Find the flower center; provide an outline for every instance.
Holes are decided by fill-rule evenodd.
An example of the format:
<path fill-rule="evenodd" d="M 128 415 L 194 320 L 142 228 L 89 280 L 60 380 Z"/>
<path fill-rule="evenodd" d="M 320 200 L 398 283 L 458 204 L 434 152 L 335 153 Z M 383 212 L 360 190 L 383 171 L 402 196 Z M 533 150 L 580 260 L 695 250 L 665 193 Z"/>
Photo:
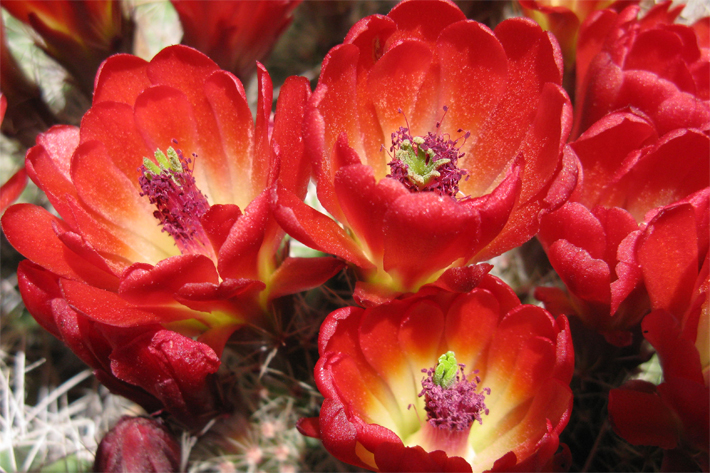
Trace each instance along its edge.
<path fill-rule="evenodd" d="M 481 380 L 477 375 L 474 379 L 468 380 L 464 372 L 465 365 L 457 364 L 454 352 L 450 351 L 440 356 L 436 367 L 422 370 L 427 376 L 422 379 L 422 390 L 418 397 L 424 396 L 427 415 L 429 424 L 440 429 L 446 429 L 450 431 L 464 431 L 468 432 L 474 420 L 482 424 L 481 412 L 488 415 L 489 411 L 485 404 L 485 394 L 490 395 L 490 388 L 484 388 L 479 392 L 475 392 Z"/>
<path fill-rule="evenodd" d="M 197 187 L 190 166 L 192 160 L 184 156 L 181 150 L 168 147 L 167 154 L 158 149 L 155 153 L 156 163 L 144 157 L 140 172 L 139 183 L 141 187 L 141 196 L 148 196 L 151 204 L 155 205 L 157 209 L 152 214 L 158 220 L 162 231 L 169 233 L 182 253 L 199 253 L 211 256 L 212 251 L 210 243 L 200 221 L 201 217 L 208 211 L 210 207 L 206 198 Z"/>
<path fill-rule="evenodd" d="M 408 121 L 406 127 L 402 127 L 391 135 L 392 143 L 390 150 L 392 161 L 388 163 L 391 171 L 387 176 L 403 183 L 410 192 L 435 192 L 442 196 L 447 195 L 456 198 L 459 191 L 458 185 L 461 178 L 468 172 L 457 167 L 457 161 L 465 155 L 460 149 L 471 134 L 467 131 L 463 136 L 464 141 L 457 147 L 460 138 L 452 140 L 448 134 L 440 135 L 439 129 L 448 109 L 445 105 L 444 110 L 444 116 L 436 125 L 436 133 L 428 132 L 427 136 L 411 136 Z M 458 130 L 459 134 L 464 131 Z"/>

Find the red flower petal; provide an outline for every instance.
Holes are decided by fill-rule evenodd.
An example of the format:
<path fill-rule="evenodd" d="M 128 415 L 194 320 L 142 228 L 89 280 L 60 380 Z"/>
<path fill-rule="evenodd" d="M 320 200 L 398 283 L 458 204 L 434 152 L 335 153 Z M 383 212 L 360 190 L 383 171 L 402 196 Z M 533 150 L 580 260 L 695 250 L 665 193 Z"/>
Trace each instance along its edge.
<path fill-rule="evenodd" d="M 175 303 L 173 307 L 151 307 L 151 310 L 128 303 L 113 292 L 103 290 L 80 282 L 63 279 L 60 284 L 63 295 L 72 307 L 95 320 L 104 324 L 122 327 L 163 323 L 194 318 L 196 314 L 192 311 Z"/>
<path fill-rule="evenodd" d="M 218 266 L 221 277 L 260 279 L 258 260 L 260 248 L 264 239 L 264 235 L 270 216 L 270 190 L 266 189 L 250 203 L 231 228 L 225 241 L 219 250 L 219 261 Z"/>
<path fill-rule="evenodd" d="M 609 304 L 611 300 L 611 292 L 610 288 L 611 280 L 610 267 L 602 260 L 593 258 L 585 249 L 577 247 L 565 240 L 558 240 L 548 249 L 548 256 L 563 280 L 573 293 L 587 300 Z"/>
<path fill-rule="evenodd" d="M 219 250 L 225 242 L 229 234 L 232 227 L 242 214 L 238 206 L 231 204 L 221 205 L 217 204 L 210 207 L 210 208 L 200 220 L 200 222 L 204 229 L 213 246 L 219 253 Z"/>
<path fill-rule="evenodd" d="M 366 269 L 373 268 L 372 264 L 351 239 L 336 222 L 305 204 L 288 190 L 279 188 L 273 194 L 274 216 L 282 227 L 290 234 L 308 246 L 338 256 L 359 266 Z"/>
<path fill-rule="evenodd" d="M 318 85 L 323 84 L 312 94 L 306 117 L 306 126 L 305 138 L 307 147 L 312 150 L 313 156 L 314 173 L 318 183 L 318 198 L 329 213 L 340 219 L 341 213 L 334 192 L 332 181 L 335 171 L 327 158 L 340 134 L 345 133 L 359 156 L 368 156 L 359 141 L 361 136 L 357 122 L 356 87 L 356 66 L 358 58 L 358 49 L 354 46 L 346 44 L 332 48 L 324 60 Z"/>
<path fill-rule="evenodd" d="M 6 208 L 16 200 L 25 188 L 27 183 L 27 175 L 25 168 L 21 168 L 0 187 L 0 214 L 2 214 Z"/>
<path fill-rule="evenodd" d="M 474 290 L 469 294 L 463 295 L 454 302 L 448 312 L 446 322 L 447 346 L 455 352 L 458 361 L 466 365 L 467 369 L 472 370 L 485 368 L 486 361 L 483 354 L 488 347 L 495 328 L 499 324 L 501 308 L 499 302 L 495 296 L 488 291 L 479 288 Z M 476 317 L 470 317 L 469 314 L 476 314 Z"/>
<path fill-rule="evenodd" d="M 81 143 L 92 141 L 100 141 L 114 165 L 118 168 L 133 185 L 136 193 L 140 191 L 138 179 L 140 175 L 139 169 L 143 162 L 143 157 L 152 157 L 156 149 L 149 148 L 137 128 L 133 110 L 133 104 L 127 104 L 111 102 L 105 102 L 94 106 L 82 117 L 81 138 Z"/>
<path fill-rule="evenodd" d="M 527 238 L 526 230 L 507 230 L 511 217 L 519 198 L 522 184 L 521 180 L 522 166 L 521 162 L 517 161 L 501 183 L 489 194 L 468 201 L 464 201 L 463 205 L 479 210 L 481 219 L 479 245 L 474 249 L 476 254 L 472 261 L 480 261 L 498 254 L 507 248 L 511 248 L 518 242 Z M 521 212 L 518 212 L 517 219 L 521 218 Z M 484 245 L 486 245 L 484 249 L 479 249 Z M 536 226 L 537 221 L 532 224 Z"/>
<path fill-rule="evenodd" d="M 468 156 L 477 162 L 486 163 L 488 169 L 501 169 L 514 158 L 528 131 L 528 125 L 535 115 L 540 105 L 545 103 L 539 95 L 547 82 L 561 84 L 561 58 L 543 31 L 531 20 L 517 18 L 501 22 L 495 30 L 495 34 L 505 50 L 508 60 L 506 91 L 495 112 L 482 128 Z M 481 189 L 489 187 L 497 175 L 488 174 L 486 179 L 476 179 Z M 467 163 L 461 163 L 462 168 L 472 167 Z M 562 112 L 558 109 L 558 118 Z M 550 107 L 558 100 L 554 100 Z M 555 126 L 553 122 L 548 126 Z"/>
<path fill-rule="evenodd" d="M 571 145 L 582 163 L 584 171 L 584 185 L 577 187 L 573 199 L 591 208 L 601 204 L 599 200 L 605 187 L 609 185 L 619 166 L 630 152 L 640 149 L 644 143 L 656 137 L 655 129 L 648 121 L 638 114 L 630 112 L 619 112 L 608 115 L 592 126 Z M 607 205 L 613 205 L 606 199 Z"/>
<path fill-rule="evenodd" d="M 217 155 L 225 157 L 221 164 L 212 163 L 212 172 L 223 172 L 227 174 L 219 179 L 225 184 L 229 182 L 229 187 L 220 189 L 220 197 L 215 196 L 215 203 L 233 202 L 243 209 L 260 192 L 262 183 L 253 181 L 246 183 L 245 176 L 249 176 L 253 158 L 255 125 L 242 84 L 232 75 L 223 71 L 213 72 L 204 82 L 204 92 L 211 111 L 214 115 L 217 136 L 212 136 L 213 146 L 221 143 L 221 149 Z"/>
<path fill-rule="evenodd" d="M 280 297 L 284 295 L 293 294 L 319 286 L 336 274 L 345 266 L 344 262 L 338 259 L 330 257 L 321 257 L 319 258 L 286 258 L 273 275 L 271 282 L 269 297 L 273 299 Z"/>
<path fill-rule="evenodd" d="M 539 237 L 543 244 L 548 246 L 559 240 L 565 240 L 575 246 L 583 248 L 595 259 L 604 259 L 607 251 L 605 229 L 593 213 L 581 204 L 570 202 L 556 211 L 545 216 L 542 221 L 542 226 Z M 564 224 L 570 222 L 573 224 Z"/>
<path fill-rule="evenodd" d="M 442 125 L 444 131 L 456 137 L 457 127 L 475 136 L 501 100 L 506 89 L 508 62 L 505 52 L 500 42 L 492 32 L 482 24 L 474 22 L 458 22 L 444 29 L 438 38 L 435 52 L 441 68 L 441 81 L 438 102 L 428 106 L 429 120 L 425 122 L 424 133 L 433 129 L 434 123 L 440 119 L 438 115 L 443 105 L 449 106 Z M 487 181 L 485 161 L 474 155 L 467 154 L 460 166 L 469 172 L 469 180 L 474 180 L 470 187 L 472 195 L 480 195 L 484 189 L 479 186 Z M 468 152 L 468 147 L 463 147 L 461 151 Z"/>
<path fill-rule="evenodd" d="M 400 197 L 390 204 L 383 223 L 383 231 L 386 236 L 384 243 L 384 269 L 395 277 L 406 288 L 415 288 L 425 283 L 435 268 L 444 268 L 461 258 L 465 261 L 472 256 L 471 252 L 475 249 L 478 242 L 481 221 L 477 209 L 461 205 L 447 197 L 442 197 L 432 193 L 412 193 Z"/>
<path fill-rule="evenodd" d="M 210 347 L 168 330 L 158 330 L 153 333 L 148 332 L 138 337 L 130 343 L 113 351 L 111 355 L 111 367 L 113 374 L 124 381 L 142 387 L 164 403 L 169 410 L 180 418 L 193 419 L 202 414 L 213 414 L 214 402 L 206 383 L 206 378 L 217 371 L 220 363 L 219 359 Z"/>
<path fill-rule="evenodd" d="M 170 146 L 183 150 L 186 157 L 192 158 L 192 153 L 200 154 L 202 150 L 200 146 L 198 126 L 194 112 L 194 107 L 190 102 L 187 95 L 178 89 L 162 85 L 157 85 L 146 89 L 137 98 L 134 107 L 135 121 L 141 135 L 145 141 L 147 148 L 154 151 L 158 149 L 165 151 Z M 200 189 L 210 197 L 211 189 L 203 186 L 207 179 L 204 175 L 198 174 L 195 178 Z M 178 145 L 174 144 L 173 140 L 178 140 Z"/>
<path fill-rule="evenodd" d="M 100 142 L 94 141 L 79 145 L 72 161 L 72 180 L 76 188 L 80 201 L 89 209 L 97 213 L 107 221 L 133 234 L 133 240 L 140 240 L 133 245 L 146 244 L 141 239 L 154 246 L 152 253 L 165 257 L 177 252 L 173 239 L 166 233 L 161 231 L 153 214 L 154 209 L 146 198 L 141 197 L 134 184 L 113 162 Z"/>
<path fill-rule="evenodd" d="M 18 288 L 22 296 L 25 306 L 39 324 L 57 338 L 61 340 L 61 335 L 54 319 L 51 302 L 53 299 L 61 297 L 61 293 L 58 282 L 58 276 L 33 263 L 28 260 L 22 260 L 19 265 L 17 272 L 18 284 Z"/>
<path fill-rule="evenodd" d="M 431 285 L 454 292 L 469 292 L 479 285 L 484 277 L 494 267 L 487 263 L 476 264 L 457 268 L 451 268 L 445 271 L 440 278 L 433 283 Z"/>
<path fill-rule="evenodd" d="M 348 224 L 357 234 L 362 236 L 362 245 L 373 259 L 382 259 L 386 237 L 383 227 L 385 216 L 392 201 L 399 197 L 407 195 L 408 191 L 398 183 L 391 180 L 383 180 L 377 183 L 373 175 L 373 171 L 371 167 L 359 164 L 355 164 L 341 167 L 336 174 L 334 182 L 336 194 L 344 216 L 347 220 Z"/>
<path fill-rule="evenodd" d="M 271 165 L 273 161 L 274 151 L 270 145 L 269 135 L 271 111 L 272 110 L 273 94 L 272 82 L 268 73 L 263 65 L 257 63 L 257 71 L 259 90 L 256 115 L 255 140 L 255 149 L 251 176 L 253 185 L 256 186 L 260 183 L 259 188 L 264 188 L 273 184 L 277 171 L 275 167 Z"/>
<path fill-rule="evenodd" d="M 412 1 L 399 3 L 388 15 L 397 25 L 403 36 L 409 37 L 413 36 L 431 42 L 435 42 L 441 31 L 447 26 L 455 22 L 465 20 L 465 16 L 453 3 L 441 2 L 433 2 L 419 3 Z M 391 40 L 391 43 L 398 39 L 395 35 Z M 422 22 L 422 18 L 426 18 L 427 21 Z"/>
<path fill-rule="evenodd" d="M 693 205 L 682 204 L 665 208 L 650 221 L 639 243 L 638 256 L 639 263 L 643 271 L 645 283 L 654 308 L 663 308 L 674 314 L 683 314 L 688 306 L 699 268 L 697 227 Z"/>
<path fill-rule="evenodd" d="M 495 412 L 497 416 L 503 416 L 500 407 L 496 409 L 497 404 L 512 406 L 518 406 L 528 396 L 535 392 L 535 388 L 550 375 L 549 368 L 555 364 L 556 355 L 555 346 L 558 337 L 554 330 L 546 330 L 549 334 L 540 333 L 550 325 L 549 314 L 529 306 L 522 306 L 507 315 L 498 328 L 496 335 L 492 340 L 488 355 L 490 359 L 496 360 L 495 365 L 483 372 L 487 385 L 492 391 L 486 402 L 487 407 Z"/>
<path fill-rule="evenodd" d="M 219 283 L 219 277 L 213 262 L 205 256 L 188 254 L 173 257 L 163 260 L 153 267 L 147 264 L 137 263 L 128 268 L 122 275 L 118 292 L 121 297 L 127 301 L 136 304 L 148 302 L 155 305 L 173 301 L 173 295 L 187 283 L 204 282 Z"/>
<path fill-rule="evenodd" d="M 146 73 L 148 63 L 144 60 L 135 56 L 127 54 L 118 54 L 109 58 L 102 64 L 97 73 L 93 97 L 93 104 L 104 102 L 118 102 L 130 105 L 134 104 L 139 93 L 151 84 Z"/>
<path fill-rule="evenodd" d="M 684 378 L 703 386 L 704 382 L 699 354 L 695 345 L 695 340 L 688 339 L 682 336 L 680 321 L 670 313 L 664 310 L 655 310 L 645 317 L 642 323 L 643 335 L 653 346 L 657 352 L 663 368 L 664 380 L 669 381 L 678 378 Z"/>
<path fill-rule="evenodd" d="M 400 324 L 397 342 L 402 352 L 406 353 L 411 372 L 416 373 L 424 367 L 431 363 L 431 359 L 437 359 L 441 355 L 438 351 L 446 330 L 451 330 L 450 326 L 445 325 L 446 320 L 442 311 L 437 305 L 425 300 L 419 303 L 412 304 Z M 463 362 L 466 357 L 458 357 L 459 362 Z M 458 356 L 459 352 L 454 349 Z"/>
<path fill-rule="evenodd" d="M 65 222 L 55 217 L 42 208 L 29 204 L 17 204 L 6 211 L 2 219 L 2 228 L 11 244 L 20 252 L 32 261 L 60 276 L 80 280 L 84 278 L 91 279 L 97 287 L 112 288 L 117 287 L 118 279 L 114 275 L 97 268 L 65 246 L 57 237 L 58 233 L 70 231 Z"/>
<path fill-rule="evenodd" d="M 67 212 L 66 201 L 67 196 L 77 196 L 76 190 L 71 182 L 70 177 L 71 158 L 79 142 L 79 130 L 74 127 L 59 125 L 51 128 L 47 133 L 38 136 L 38 145 L 28 150 L 25 163 L 28 176 L 46 193 L 49 200 L 60 214 L 68 214 L 65 218 L 70 225 L 74 223 L 71 217 L 71 212 Z"/>
<path fill-rule="evenodd" d="M 320 438 L 319 417 L 312 417 L 310 418 L 302 418 L 297 421 L 296 427 L 299 432 L 303 435 L 308 436 L 314 438 Z"/>
<path fill-rule="evenodd" d="M 307 103 L 310 97 L 311 91 L 308 81 L 305 77 L 288 77 L 280 89 L 274 121 L 273 140 L 278 146 L 280 158 L 279 185 L 292 190 L 298 197 L 305 198 L 308 183 L 311 173 L 311 164 L 307 160 L 302 128 Z"/>
<path fill-rule="evenodd" d="M 476 257 L 482 259 L 489 258 L 522 244 L 539 231 L 540 218 L 548 212 L 556 209 L 565 202 L 574 189 L 577 178 L 577 159 L 568 147 L 562 144 L 571 124 L 568 99 L 560 87 L 548 83 L 543 90 L 543 100 L 521 148 L 520 162 L 523 167 L 520 179 L 521 187 L 520 194 L 515 205 L 498 236 Z M 555 138 L 550 140 L 549 136 L 560 137 L 558 142 Z"/>
<path fill-rule="evenodd" d="M 683 438 L 696 448 L 702 451 L 706 449 L 709 441 L 710 409 L 708 402 L 710 398 L 710 389 L 706 385 L 688 379 L 676 378 L 658 386 L 658 390 L 665 403 L 673 408 L 683 427 Z"/>
<path fill-rule="evenodd" d="M 431 113 L 440 109 L 437 105 L 432 82 L 429 76 L 434 73 L 433 54 L 429 46 L 425 43 L 410 39 L 395 45 L 379 60 L 374 65 L 367 78 L 368 94 L 371 98 L 378 121 L 382 128 L 382 144 L 388 147 L 390 133 L 394 132 L 401 126 L 405 126 L 405 117 L 417 124 L 412 131 L 413 135 L 423 135 L 433 126 L 435 117 Z M 376 174 L 380 179 L 387 171 L 384 167 L 381 157 L 375 168 Z M 422 122 L 422 113 L 426 121 Z"/>
<path fill-rule="evenodd" d="M 619 181 L 613 184 L 625 208 L 640 222 L 648 211 L 654 208 L 669 205 L 693 193 L 710 186 L 710 162 L 707 158 L 710 154 L 710 137 L 694 130 L 678 130 L 662 137 L 654 148 L 643 154 L 627 175 L 622 176 Z M 676 162 L 677 156 L 684 156 L 682 160 L 672 166 L 668 164 Z M 607 199 L 602 205 L 614 205 Z"/>
<path fill-rule="evenodd" d="M 472 472 L 471 466 L 463 459 L 459 457 L 448 457 L 445 452 L 441 451 L 427 452 L 420 446 L 410 447 L 405 447 L 400 443 L 381 443 L 375 451 L 375 459 L 379 471 L 388 472 L 425 472 L 429 471 L 446 472 Z"/>
<path fill-rule="evenodd" d="M 655 386 L 650 383 L 642 381 L 634 381 L 628 383 L 620 389 L 611 389 L 609 396 L 608 410 L 615 432 L 634 445 L 656 445 L 666 449 L 675 448 L 678 441 L 677 425 L 672 412 L 657 393 Z"/>

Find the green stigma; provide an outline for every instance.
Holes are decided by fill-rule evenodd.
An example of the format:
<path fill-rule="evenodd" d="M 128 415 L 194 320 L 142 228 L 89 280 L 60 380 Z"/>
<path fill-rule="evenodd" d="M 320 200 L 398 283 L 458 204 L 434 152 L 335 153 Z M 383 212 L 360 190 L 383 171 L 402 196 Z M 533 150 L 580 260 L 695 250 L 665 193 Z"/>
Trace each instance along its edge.
<path fill-rule="evenodd" d="M 459 367 L 453 351 L 448 351 L 448 352 L 440 356 L 433 376 L 433 383 L 446 389 L 447 389 L 453 385 L 456 379 L 456 375 Z"/>
<path fill-rule="evenodd" d="M 159 175 L 164 172 L 169 175 L 172 175 L 182 173 L 184 169 L 180 161 L 178 154 L 172 146 L 167 149 L 167 155 L 160 150 L 161 149 L 156 150 L 154 155 L 157 162 L 157 165 L 147 157 L 143 157 L 143 164 L 145 168 L 144 174 L 146 178 L 151 179 L 155 176 Z"/>
<path fill-rule="evenodd" d="M 406 139 L 402 141 L 399 148 L 395 153 L 395 158 L 407 165 L 407 177 L 412 183 L 421 188 L 427 185 L 434 179 L 440 177 L 438 168 L 450 162 L 450 159 L 443 158 L 437 160 L 435 151 L 431 148 L 424 150 L 421 145 L 425 143 L 424 137 L 416 136 L 411 139 L 413 140 Z"/>

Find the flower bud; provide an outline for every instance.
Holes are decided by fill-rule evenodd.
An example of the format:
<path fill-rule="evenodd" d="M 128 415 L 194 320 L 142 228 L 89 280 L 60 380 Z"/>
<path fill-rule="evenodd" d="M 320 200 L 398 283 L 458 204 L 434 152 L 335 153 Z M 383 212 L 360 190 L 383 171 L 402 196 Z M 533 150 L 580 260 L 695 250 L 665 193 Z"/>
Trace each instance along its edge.
<path fill-rule="evenodd" d="M 97 450 L 93 471 L 100 472 L 175 472 L 180 471 L 181 448 L 178 442 L 161 422 L 151 418 L 123 416 L 113 428 L 104 436 Z"/>

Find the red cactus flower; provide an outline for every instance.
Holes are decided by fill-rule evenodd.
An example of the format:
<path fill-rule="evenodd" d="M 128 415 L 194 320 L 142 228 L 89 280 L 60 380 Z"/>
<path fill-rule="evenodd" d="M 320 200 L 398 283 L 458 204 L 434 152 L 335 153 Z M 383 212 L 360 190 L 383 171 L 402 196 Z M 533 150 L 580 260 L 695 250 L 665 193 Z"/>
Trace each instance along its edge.
<path fill-rule="evenodd" d="M 559 445 L 558 436 L 567 424 L 572 405 L 572 394 L 569 386 L 574 366 L 572 342 L 566 317 L 554 319 L 544 310 L 535 306 L 521 304 L 511 289 L 497 278 L 487 275 L 478 287 L 467 293 L 455 293 L 434 288 L 413 296 L 371 308 L 346 307 L 329 314 L 320 329 L 319 358 L 315 371 L 316 384 L 325 398 L 318 418 L 303 419 L 297 424 L 302 433 L 320 438 L 328 451 L 341 460 L 357 466 L 380 471 L 461 471 L 506 470 L 535 471 L 549 466 Z"/>
<path fill-rule="evenodd" d="M 639 0 L 519 0 L 518 2 L 522 8 L 524 15 L 535 20 L 545 31 L 551 31 L 559 42 L 564 56 L 566 69 L 573 67 L 575 60 L 575 53 L 580 24 L 592 13 L 598 10 L 609 8 L 618 11 L 631 4 L 637 4 Z"/>
<path fill-rule="evenodd" d="M 200 50 L 216 62 L 220 67 L 233 73 L 246 84 L 256 72 L 256 61 L 262 62 L 266 60 L 276 42 L 292 21 L 292 12 L 302 0 L 260 0 L 256 1 L 230 0 L 171 0 L 180 18 L 184 33 L 182 43 Z"/>
<path fill-rule="evenodd" d="M 568 203 L 558 210 L 544 217 L 539 237 L 553 266 L 567 287 L 570 295 L 569 299 L 557 288 L 538 288 L 536 295 L 554 313 L 577 314 L 591 327 L 603 333 L 612 344 L 625 345 L 631 342 L 629 328 L 635 326 L 650 309 L 646 287 L 637 263 L 631 235 L 648 219 L 647 213 L 695 194 L 710 185 L 710 171 L 707 157 L 710 152 L 710 139 L 698 130 L 679 129 L 657 139 L 655 128 L 647 118 L 631 111 L 619 111 L 600 120 L 571 145 L 582 163 L 583 179 Z M 706 244 L 694 234 L 686 243 L 701 247 Z"/>
<path fill-rule="evenodd" d="M 258 112 L 255 126 L 240 81 L 200 53 L 183 45 L 164 49 L 149 63 L 130 55 L 116 55 L 105 62 L 97 78 L 93 106 L 83 118 L 81 128 L 58 126 L 38 138 L 38 145 L 27 153 L 26 166 L 29 176 L 46 194 L 61 218 L 30 204 L 10 206 L 1 221 L 9 242 L 33 263 L 19 267 L 20 289 L 31 314 L 71 346 L 91 340 L 94 347 L 84 360 L 121 380 L 145 390 L 164 401 L 166 385 L 157 371 L 170 364 L 157 360 L 141 362 L 144 374 L 119 368 L 120 362 L 130 363 L 138 355 L 162 351 L 148 347 L 152 339 L 147 335 L 136 338 L 130 349 L 118 341 L 127 328 L 145 334 L 159 326 L 199 340 L 187 344 L 208 358 L 209 369 L 200 371 L 201 364 L 167 371 L 181 393 L 195 376 L 203 380 L 218 361 L 227 338 L 241 325 L 252 324 L 271 330 L 270 300 L 320 284 L 343 266 L 333 258 L 300 259 L 286 257 L 281 244 L 283 233 L 271 215 L 269 202 L 272 186 L 279 184 L 304 197 L 310 169 L 302 157 L 301 129 L 303 112 L 310 90 L 306 79 L 288 79 L 282 88 L 273 127 L 269 124 L 273 90 L 267 72 L 260 67 Z M 102 330 L 66 334 L 57 310 L 66 308 L 100 326 Z"/>
<path fill-rule="evenodd" d="M 22 22 L 32 27 L 43 40 L 42 49 L 70 72 L 83 92 L 90 96 L 93 89 L 95 73 L 103 60 L 115 53 L 131 51 L 133 22 L 123 17 L 121 0 L 52 0 L 31 0 L 29 1 L 2 1 L 2 7 Z"/>
<path fill-rule="evenodd" d="M 599 11 L 590 16 L 581 28 L 577 52 L 577 74 L 575 130 L 572 136 L 578 136 L 606 114 L 631 105 L 649 116 L 661 135 L 678 128 L 710 129 L 710 43 L 706 34 L 710 18 L 703 18 L 691 27 L 672 23 L 682 10 L 682 6 L 671 8 L 671 1 L 654 6 L 643 18 L 638 19 L 639 7 L 631 6 L 618 13 L 611 10 Z"/>
<path fill-rule="evenodd" d="M 276 201 L 278 219 L 288 233 L 311 247 L 343 257 L 357 268 L 360 279 L 355 294 L 363 303 L 385 300 L 436 281 L 444 272 L 493 257 L 526 241 L 538 231 L 539 216 L 561 205 L 576 183 L 576 160 L 563 146 L 570 126 L 570 102 L 560 86 L 562 71 L 561 57 L 556 42 L 531 21 L 518 18 L 503 22 L 493 32 L 478 22 L 468 21 L 451 1 L 401 2 L 386 16 L 369 16 L 353 26 L 343 44 L 332 49 L 325 58 L 318 85 L 309 104 L 306 141 L 313 154 L 319 201 L 343 227 L 297 200 L 286 189 L 279 189 Z"/>
<path fill-rule="evenodd" d="M 217 396 L 218 387 L 211 377 L 219 369 L 220 359 L 210 346 L 163 327 L 158 323 L 131 327 L 123 327 L 98 322 L 71 307 L 63 296 L 62 278 L 26 260 L 21 262 L 18 271 L 18 285 L 28 310 L 41 326 L 67 345 L 80 359 L 92 367 L 98 380 L 113 392 L 128 398 L 142 406 L 148 413 L 165 409 L 190 428 L 199 428 L 221 411 L 230 408 L 229 404 Z"/>
<path fill-rule="evenodd" d="M 710 301 L 708 297 L 710 261 L 707 257 L 695 283 L 682 291 L 692 293 L 686 311 L 680 316 L 666 309 L 657 309 L 643 319 L 642 326 L 645 337 L 657 351 L 663 370 L 663 383 L 657 386 L 646 381 L 637 380 L 626 383 L 622 388 L 610 390 L 609 398 L 609 414 L 616 433 L 634 445 L 652 445 L 662 447 L 665 451 L 663 471 L 706 471 L 710 465 L 708 446 L 710 442 L 710 391 L 709 384 L 710 362 Z M 659 228 L 666 227 L 668 232 L 673 232 L 677 225 L 679 208 L 660 214 L 655 223 Z"/>

